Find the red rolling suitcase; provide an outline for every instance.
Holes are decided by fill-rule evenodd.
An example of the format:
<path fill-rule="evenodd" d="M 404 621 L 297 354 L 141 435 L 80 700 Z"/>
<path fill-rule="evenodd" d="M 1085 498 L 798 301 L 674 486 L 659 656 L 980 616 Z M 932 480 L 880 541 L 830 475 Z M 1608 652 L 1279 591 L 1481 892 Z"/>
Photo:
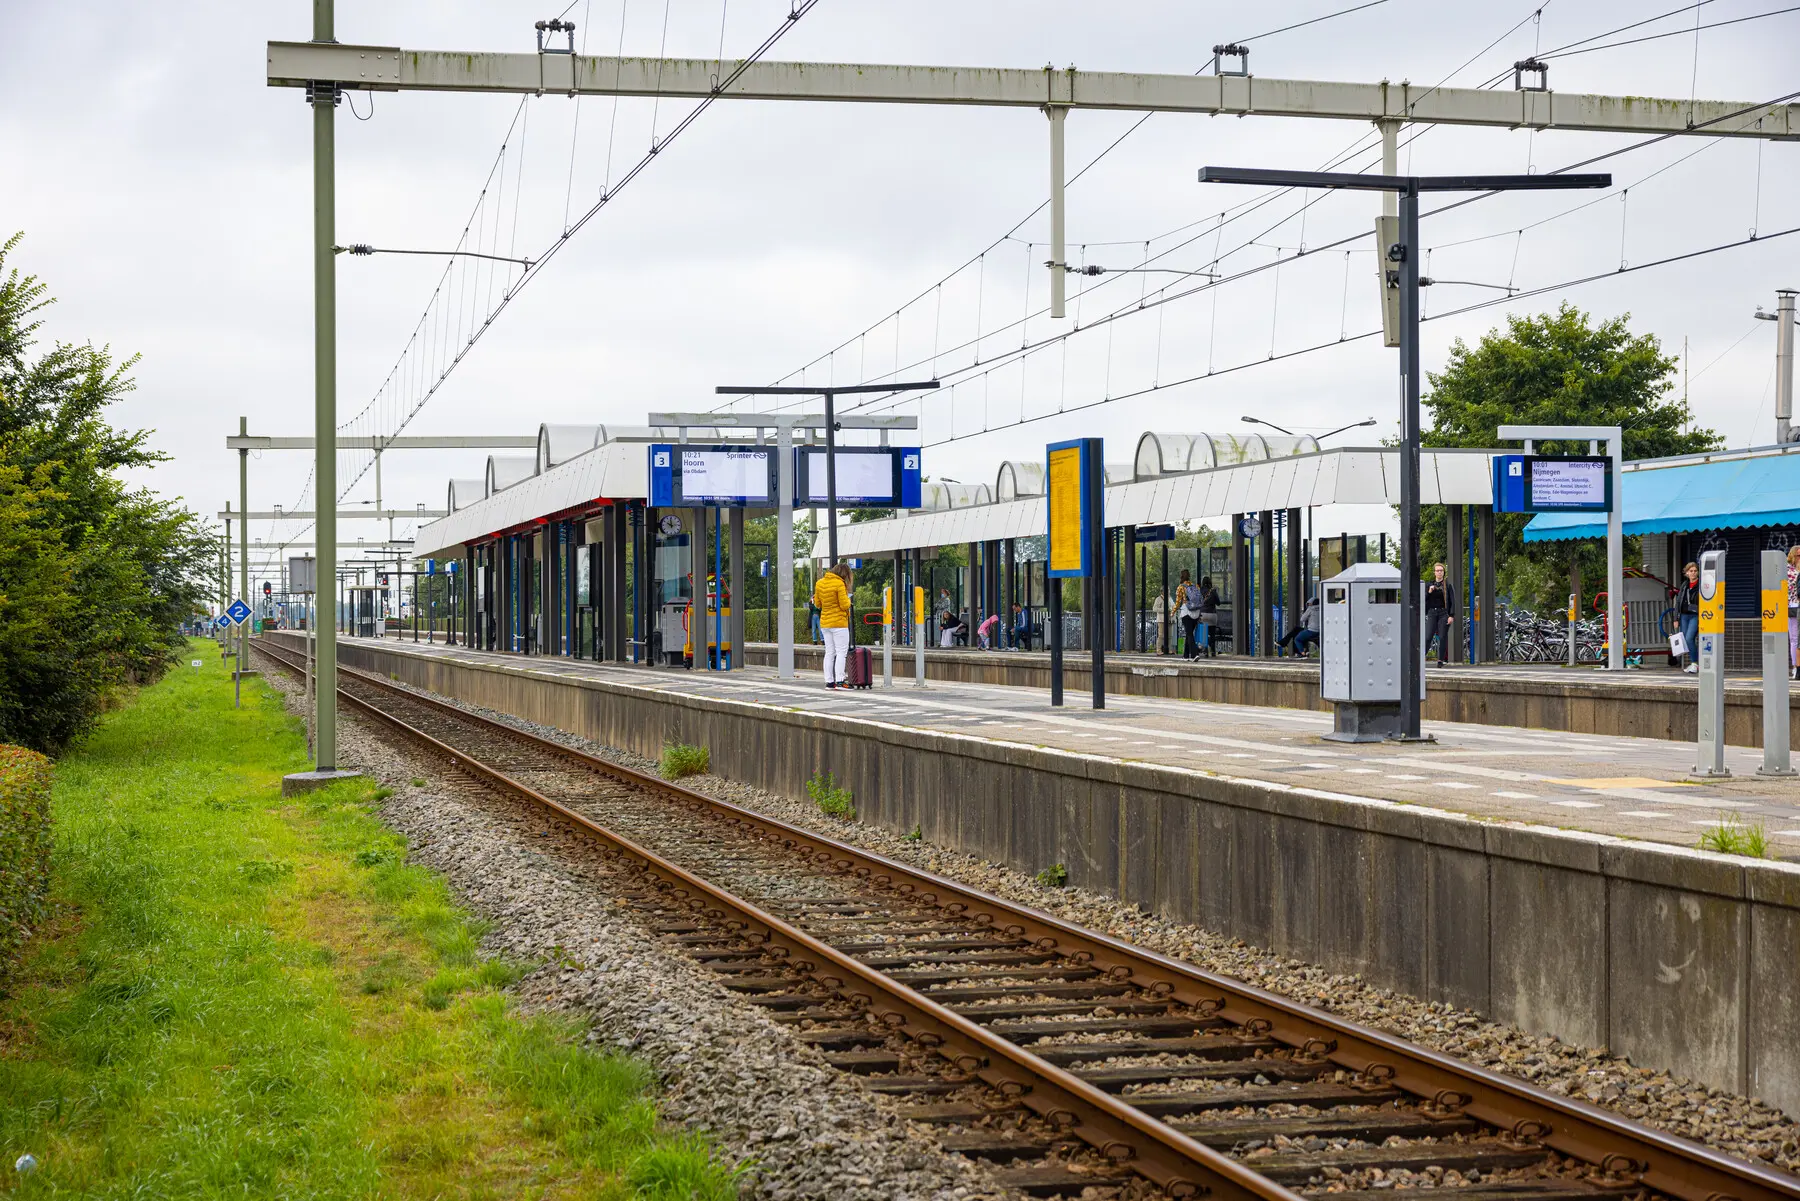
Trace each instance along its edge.
<path fill-rule="evenodd" d="M 868 647 L 852 647 L 847 651 L 845 671 L 845 687 L 865 689 L 872 687 L 872 653 Z"/>

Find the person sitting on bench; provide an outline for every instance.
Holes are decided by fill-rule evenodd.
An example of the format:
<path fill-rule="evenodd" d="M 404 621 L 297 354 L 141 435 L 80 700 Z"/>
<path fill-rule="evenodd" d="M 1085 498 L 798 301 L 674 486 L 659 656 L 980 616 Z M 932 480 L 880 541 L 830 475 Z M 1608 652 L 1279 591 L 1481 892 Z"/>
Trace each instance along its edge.
<path fill-rule="evenodd" d="M 1009 644 L 1013 649 L 1030 649 L 1033 636 L 1036 632 L 1031 624 L 1029 613 L 1022 604 L 1015 602 L 1013 606 L 1013 620 L 1008 632 Z"/>
<path fill-rule="evenodd" d="M 1296 656 L 1305 657 L 1309 649 L 1319 641 L 1320 611 L 1318 598 L 1314 596 L 1307 599 L 1294 627 L 1278 640 L 1277 645 L 1284 648 L 1292 641 Z"/>

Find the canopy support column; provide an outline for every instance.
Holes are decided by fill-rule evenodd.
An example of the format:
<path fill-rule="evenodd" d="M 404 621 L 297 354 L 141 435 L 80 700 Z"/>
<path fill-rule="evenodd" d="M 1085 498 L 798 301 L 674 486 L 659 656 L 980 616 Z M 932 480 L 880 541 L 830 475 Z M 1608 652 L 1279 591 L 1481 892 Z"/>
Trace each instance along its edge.
<path fill-rule="evenodd" d="M 1301 509 L 1291 508 L 1286 511 L 1285 536 L 1286 584 L 1284 598 L 1284 619 L 1288 629 L 1298 628 L 1299 616 L 1303 609 L 1307 593 L 1305 574 L 1305 547 L 1301 522 Z"/>
<path fill-rule="evenodd" d="M 1273 511 L 1262 511 L 1259 516 L 1260 527 L 1257 538 L 1258 576 L 1257 596 L 1258 632 L 1256 655 L 1267 658 L 1274 658 L 1276 635 L 1274 631 L 1274 532 Z"/>
<path fill-rule="evenodd" d="M 1232 584 L 1232 646 L 1235 653 L 1246 656 L 1251 653 L 1248 549 L 1243 528 L 1245 513 L 1233 513 L 1230 533 Z"/>
<path fill-rule="evenodd" d="M 1495 656 L 1496 600 L 1494 512 L 1491 505 L 1476 506 L 1477 523 L 1478 589 L 1476 640 L 1476 658 L 1483 663 L 1493 662 Z"/>
<path fill-rule="evenodd" d="M 729 510 L 728 545 L 730 581 L 730 617 L 727 623 L 727 635 L 731 648 L 730 666 L 734 671 L 744 666 L 745 642 L 745 614 L 744 509 L 735 507 Z"/>
<path fill-rule="evenodd" d="M 1440 648 L 1440 658 L 1447 657 L 1450 662 L 1461 662 L 1463 642 L 1461 632 L 1469 598 L 1463 595 L 1464 564 L 1463 559 L 1464 537 L 1463 509 L 1461 505 L 1443 505 L 1445 515 L 1446 549 L 1444 561 L 1446 582 L 1451 588 L 1458 603 L 1456 610 L 1447 623 L 1446 636 L 1449 640 L 1448 655 Z"/>

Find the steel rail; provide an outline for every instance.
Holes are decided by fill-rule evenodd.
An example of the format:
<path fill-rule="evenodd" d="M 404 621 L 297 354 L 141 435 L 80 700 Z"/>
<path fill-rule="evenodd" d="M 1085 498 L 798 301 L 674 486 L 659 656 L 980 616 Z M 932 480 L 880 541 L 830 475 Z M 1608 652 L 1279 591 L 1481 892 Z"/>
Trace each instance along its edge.
<path fill-rule="evenodd" d="M 1684 1201 L 1800 1201 L 1800 1177 L 1735 1159 L 1697 1143 L 1631 1121 L 1582 1101 L 1565 1097 L 1212 972 L 1075 925 L 1054 916 L 625 767 L 365 673 L 341 668 L 343 675 L 630 784 L 668 794 L 724 815 L 729 821 L 784 840 L 798 853 L 829 861 L 840 870 L 1066 954 L 1083 955 L 1108 978 L 1134 984 L 1176 1003 L 1215 1007 L 1218 1017 L 1417 1097 L 1438 1108 L 1457 1110 L 1512 1136 L 1534 1139 L 1550 1149 L 1602 1169 L 1612 1183 L 1635 1184 Z"/>
<path fill-rule="evenodd" d="M 1120 1100 L 791 925 L 494 768 L 345 690 L 340 682 L 340 697 L 348 706 L 443 756 L 478 780 L 535 802 L 634 860 L 663 883 L 672 898 L 717 919 L 730 914 L 785 965 L 948 1058 L 957 1069 L 992 1086 L 1179 1199 L 1208 1195 L 1236 1201 L 1304 1201 L 1302 1197 Z M 603 773 L 635 785 L 663 783 L 478 716 L 475 722 L 545 749 L 564 751 L 582 768 L 602 767 Z M 350 670 L 339 675 L 463 717 L 476 715 Z M 671 790 L 690 801 L 708 801 L 703 795 L 679 788 Z M 258 647 L 292 670 L 297 665 L 262 646 Z M 845 864 L 836 863 L 840 871 L 864 875 Z M 874 876 L 865 881 L 880 887 L 884 880 Z"/>

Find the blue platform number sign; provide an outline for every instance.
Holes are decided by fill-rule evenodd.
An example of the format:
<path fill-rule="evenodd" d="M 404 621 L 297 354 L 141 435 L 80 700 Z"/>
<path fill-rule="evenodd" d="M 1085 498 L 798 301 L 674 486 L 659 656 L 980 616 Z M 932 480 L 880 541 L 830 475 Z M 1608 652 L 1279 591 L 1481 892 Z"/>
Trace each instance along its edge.
<path fill-rule="evenodd" d="M 1102 440 L 1089 438 L 1050 444 L 1046 453 L 1047 571 L 1052 578 L 1083 578 L 1093 574 L 1097 564 L 1096 533 L 1102 527 L 1104 506 Z"/>
<path fill-rule="evenodd" d="M 1493 506 L 1496 512 L 1507 513 L 1521 513 L 1526 511 L 1526 501 L 1524 489 L 1524 456 L 1519 454 L 1496 455 L 1493 461 Z"/>
<path fill-rule="evenodd" d="M 233 600 L 226 610 L 225 615 L 231 624 L 236 625 L 240 624 L 249 618 L 252 614 L 251 607 L 239 598 Z"/>

